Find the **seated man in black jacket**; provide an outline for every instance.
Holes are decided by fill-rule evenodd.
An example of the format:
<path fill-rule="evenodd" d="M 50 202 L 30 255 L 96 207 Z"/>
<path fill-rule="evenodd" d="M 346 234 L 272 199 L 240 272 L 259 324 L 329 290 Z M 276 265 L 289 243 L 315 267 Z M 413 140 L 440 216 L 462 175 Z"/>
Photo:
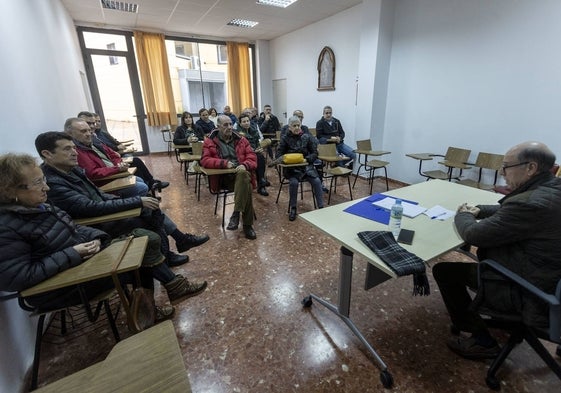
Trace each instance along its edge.
<path fill-rule="evenodd" d="M 36 148 L 45 163 L 41 166 L 50 188 L 48 195 L 50 201 L 76 219 L 110 214 L 141 207 L 142 213 L 140 217 L 130 218 L 94 226 L 108 233 L 114 237 L 130 232 L 134 228 L 142 227 L 153 231 L 159 234 L 162 240 L 162 252 L 167 257 L 169 266 L 177 266 L 188 262 L 188 257 L 172 253 L 169 248 L 168 235 L 174 238 L 178 252 L 184 252 L 209 240 L 208 235 L 198 236 L 184 233 L 178 229 L 175 223 L 159 210 L 159 202 L 156 198 L 139 196 L 124 198 L 105 193 L 95 186 L 85 175 L 83 171 L 78 165 L 76 148 L 72 139 L 68 134 L 61 132 L 47 132 L 39 135 L 35 141 Z"/>
<path fill-rule="evenodd" d="M 536 142 L 525 142 L 510 149 L 504 157 L 501 173 L 512 192 L 500 200 L 497 205 L 460 206 L 454 218 L 454 224 L 459 235 L 468 244 L 478 247 L 477 254 L 479 260 L 491 259 L 504 266 L 547 293 L 554 293 L 557 283 L 561 277 L 561 264 L 559 258 L 561 250 L 561 178 L 555 177 L 549 172 L 555 161 L 555 156 L 545 144 Z M 470 359 L 495 358 L 499 351 L 499 346 L 488 330 L 484 320 L 472 308 L 472 299 L 467 288 L 478 288 L 477 263 L 442 262 L 435 265 L 432 271 L 455 328 L 472 334 L 468 337 L 454 337 L 447 343 L 450 349 L 461 356 Z M 485 293 L 483 306 L 495 312 L 521 316 L 526 324 L 535 327 L 547 327 L 547 308 L 538 299 L 526 294 L 522 295 L 498 280 L 484 282 Z"/>

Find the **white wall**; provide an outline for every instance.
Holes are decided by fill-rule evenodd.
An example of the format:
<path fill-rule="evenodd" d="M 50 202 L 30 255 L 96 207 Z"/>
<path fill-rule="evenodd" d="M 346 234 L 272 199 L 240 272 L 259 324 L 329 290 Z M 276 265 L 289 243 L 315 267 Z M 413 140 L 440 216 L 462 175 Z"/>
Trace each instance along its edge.
<path fill-rule="evenodd" d="M 412 159 L 395 160 L 408 152 L 437 151 L 443 153 L 449 145 L 471 148 L 473 160 L 479 151 L 501 153 L 514 144 L 531 139 L 546 142 L 561 158 L 561 141 L 557 136 L 561 120 L 560 102 L 561 56 L 561 25 L 557 22 L 561 11 L 561 3 L 554 0 L 525 0 L 514 2 L 508 0 L 482 1 L 444 0 L 399 0 L 396 6 L 385 132 L 385 148 L 393 151 L 391 173 L 408 182 L 419 181 L 419 176 L 413 175 L 417 164 Z"/>
<path fill-rule="evenodd" d="M 80 110 L 88 109 L 80 74 L 84 69 L 72 20 L 58 0 L 45 1 L 20 0 L 10 2 L 0 1 L 0 47 L 2 51 L 0 58 L 0 154 L 8 152 L 25 152 L 37 155 L 34 146 L 34 138 L 41 132 L 52 130 L 62 130 L 65 118 L 76 115 Z M 13 392 L 21 390 L 23 377 L 32 360 L 34 345 L 34 322 L 19 308 L 16 300 L 0 304 L 0 392 Z"/>
<path fill-rule="evenodd" d="M 561 122 L 560 102 L 561 56 L 561 25 L 557 20 L 561 12 L 561 2 L 553 0 L 486 1 L 480 0 L 405 0 L 381 0 L 382 7 L 378 9 L 379 0 L 366 0 L 361 4 L 325 20 L 271 41 L 272 79 L 288 78 L 288 108 L 302 107 L 306 116 L 304 123 L 311 127 L 321 115 L 321 106 L 331 103 L 335 114 L 353 137 L 363 138 L 361 127 L 370 128 L 370 137 L 377 143 L 376 149 L 391 150 L 389 177 L 410 183 L 423 180 L 417 173 L 418 163 L 404 154 L 414 152 L 444 153 L 449 145 L 472 149 L 472 160 L 479 151 L 502 153 L 518 142 L 533 139 L 545 142 L 561 157 L 561 140 L 555 136 Z M 337 62 L 336 90 L 331 93 L 315 91 L 317 76 L 316 68 L 317 56 L 324 45 L 329 45 L 335 51 Z M 366 74 L 369 63 L 376 74 L 370 93 L 362 91 L 364 80 L 373 79 Z M 354 118 L 361 119 L 362 112 L 369 112 L 368 104 L 361 108 L 362 101 L 372 101 L 371 117 L 355 126 Z M 360 84 L 358 109 L 361 113 L 355 114 L 354 78 L 358 75 Z M 387 68 L 387 95 L 383 82 L 383 67 Z M 369 47 L 364 38 L 377 36 L 379 41 L 372 39 Z"/>
<path fill-rule="evenodd" d="M 356 6 L 334 16 L 304 28 L 270 41 L 271 71 L 271 80 L 282 79 L 286 78 L 287 94 L 287 107 L 289 116 L 296 109 L 302 109 L 305 117 L 303 123 L 309 127 L 315 127 L 316 122 L 322 117 L 322 108 L 326 105 L 333 106 L 333 116 L 341 120 L 343 127 L 347 133 L 349 142 L 354 145 L 356 104 L 355 106 L 356 84 L 356 78 L 358 74 L 361 20 L 361 6 Z M 320 52 L 325 46 L 329 46 L 334 52 L 336 62 L 335 91 L 317 91 L 318 76 L 317 63 Z"/>

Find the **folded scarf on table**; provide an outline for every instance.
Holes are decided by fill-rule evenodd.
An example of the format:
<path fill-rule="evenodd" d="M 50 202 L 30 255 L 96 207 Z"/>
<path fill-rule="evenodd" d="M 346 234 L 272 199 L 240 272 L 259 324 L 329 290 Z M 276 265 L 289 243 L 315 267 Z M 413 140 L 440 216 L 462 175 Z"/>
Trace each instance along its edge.
<path fill-rule="evenodd" d="M 360 240 L 365 244 L 389 266 L 398 276 L 413 275 L 414 282 L 413 295 L 424 295 L 426 296 L 430 294 L 430 287 L 426 273 L 425 264 L 423 260 L 414 254 L 401 247 L 396 241 L 392 233 L 388 231 L 364 231 L 358 233 Z"/>

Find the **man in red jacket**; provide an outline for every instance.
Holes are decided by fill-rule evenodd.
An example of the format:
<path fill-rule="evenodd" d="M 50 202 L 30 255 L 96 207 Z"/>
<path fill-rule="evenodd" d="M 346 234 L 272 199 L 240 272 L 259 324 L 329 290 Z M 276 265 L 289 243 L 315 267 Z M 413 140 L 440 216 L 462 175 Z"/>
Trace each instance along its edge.
<path fill-rule="evenodd" d="M 256 239 L 256 234 L 253 228 L 254 214 L 252 191 L 254 172 L 257 166 L 257 158 L 247 139 L 234 132 L 231 118 L 225 115 L 220 115 L 217 120 L 218 129 L 214 130 L 204 142 L 201 164 L 204 168 L 219 169 L 230 169 L 235 168 L 235 173 L 217 176 L 213 176 L 209 179 L 211 188 L 216 191 L 222 188 L 234 191 L 235 195 L 234 211 L 227 227 L 228 231 L 238 229 L 241 212 L 243 219 L 243 229 L 247 239 Z"/>

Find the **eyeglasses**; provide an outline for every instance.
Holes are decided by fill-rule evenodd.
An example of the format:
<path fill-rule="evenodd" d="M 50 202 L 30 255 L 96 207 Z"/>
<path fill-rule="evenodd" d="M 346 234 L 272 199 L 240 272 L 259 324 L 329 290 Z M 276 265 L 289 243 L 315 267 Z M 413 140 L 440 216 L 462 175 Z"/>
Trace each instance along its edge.
<path fill-rule="evenodd" d="M 94 125 L 97 123 L 94 121 L 92 122 L 85 122 L 89 125 Z"/>
<path fill-rule="evenodd" d="M 332 114 L 332 112 L 324 112 L 324 114 Z"/>
<path fill-rule="evenodd" d="M 19 185 L 18 188 L 23 189 L 29 190 L 30 189 L 38 189 L 42 188 L 47 185 L 47 181 L 45 177 L 37 179 L 30 184 L 29 185 L 23 184 L 25 185 Z"/>
<path fill-rule="evenodd" d="M 515 164 L 507 165 L 503 163 L 502 168 L 501 166 L 501 170 L 504 174 L 507 168 L 510 168 L 525 165 L 530 163 L 528 162 L 523 162 Z"/>

